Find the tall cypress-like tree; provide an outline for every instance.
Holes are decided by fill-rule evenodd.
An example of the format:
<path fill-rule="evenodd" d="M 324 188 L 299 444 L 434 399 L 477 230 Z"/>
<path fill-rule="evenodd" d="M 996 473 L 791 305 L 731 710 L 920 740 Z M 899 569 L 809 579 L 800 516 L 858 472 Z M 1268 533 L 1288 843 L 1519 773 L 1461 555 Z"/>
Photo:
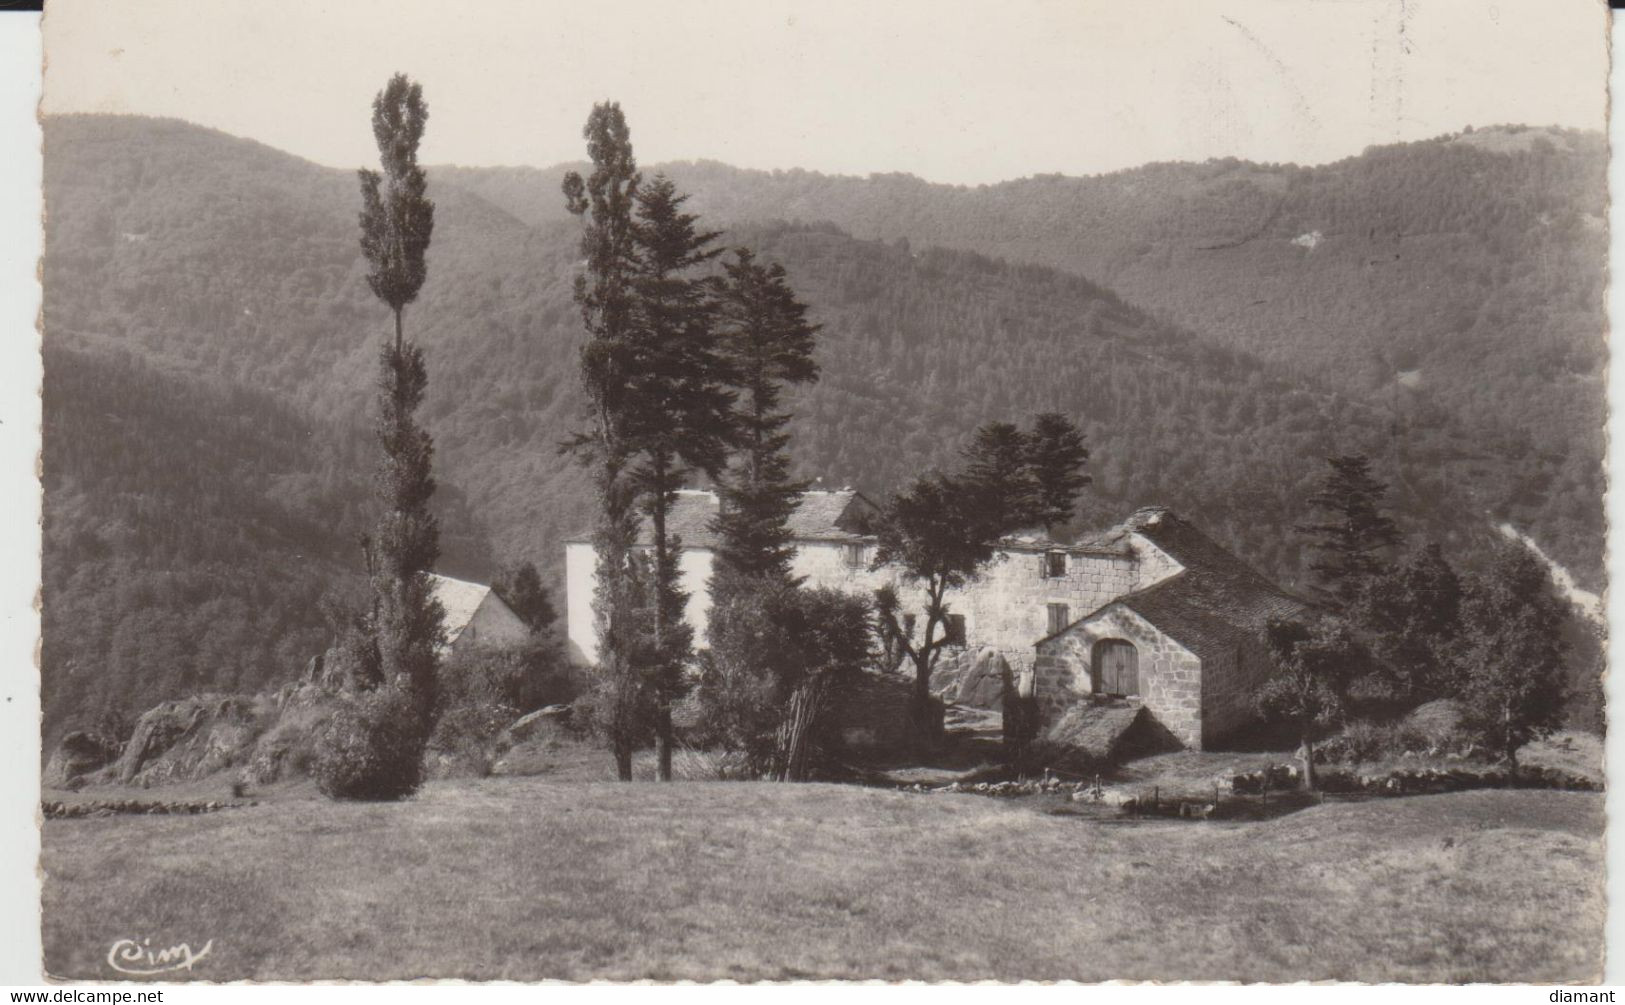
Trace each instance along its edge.
<path fill-rule="evenodd" d="M 725 279 L 720 297 L 720 350 L 730 365 L 739 390 L 736 418 L 739 444 L 738 460 L 720 486 L 721 510 L 716 522 L 718 574 L 712 593 L 720 599 L 741 584 L 767 579 L 789 585 L 792 547 L 789 519 L 808 483 L 790 478 L 788 416 L 780 407 L 786 386 L 816 381 L 820 371 L 813 357 L 818 326 L 807 321 L 807 307 L 796 296 L 781 265 L 760 265 L 750 250 L 740 247 L 725 265 Z"/>
<path fill-rule="evenodd" d="M 631 780 L 631 755 L 648 721 L 642 675 L 651 658 L 647 627 L 639 615 L 647 612 L 650 584 L 633 552 L 637 527 L 637 487 L 630 470 L 636 455 L 640 360 L 634 290 L 638 252 L 634 213 L 640 181 L 627 124 L 617 102 L 595 104 L 583 131 L 593 169 L 586 179 L 572 170 L 562 182 L 568 210 L 583 221 L 581 249 L 586 262 L 586 272 L 575 279 L 574 295 L 588 337 L 580 352 L 582 382 L 587 402 L 588 426 L 564 445 L 592 469 L 597 508 L 593 534 L 597 580 L 594 609 L 599 635 L 598 668 L 592 703 L 596 725 L 609 741 L 621 780 Z"/>
<path fill-rule="evenodd" d="M 1308 537 L 1316 592 L 1328 603 L 1340 610 L 1349 610 L 1385 568 L 1384 553 L 1400 542 L 1398 527 L 1381 509 L 1387 487 L 1371 474 L 1370 460 L 1363 455 L 1328 457 L 1330 469 L 1308 503 L 1326 516 L 1320 521 L 1298 525 L 1297 530 Z"/>
<path fill-rule="evenodd" d="M 646 672 L 653 698 L 658 779 L 670 781 L 673 747 L 672 705 L 685 690 L 685 667 L 692 656 L 693 629 L 682 619 L 688 597 L 679 584 L 680 539 L 669 531 L 667 518 L 681 487 L 695 470 L 714 477 L 725 463 L 732 432 L 733 393 L 728 386 L 728 368 L 717 351 L 709 283 L 692 271 L 722 253 L 714 244 L 717 234 L 697 230 L 698 217 L 681 210 L 686 199 L 667 178 L 661 176 L 637 192 L 634 231 L 638 251 L 633 286 L 635 297 L 635 335 L 639 348 L 639 366 L 629 377 L 636 392 L 631 397 L 630 445 L 638 454 L 632 474 L 649 522 L 653 549 L 653 664 Z"/>
<path fill-rule="evenodd" d="M 407 694 L 421 738 L 426 738 L 435 702 L 437 648 L 442 639 L 443 610 L 433 595 L 430 573 L 439 555 L 438 522 L 428 507 L 436 486 L 432 474 L 433 439 L 415 420 L 428 380 L 422 349 L 403 335 L 404 308 L 415 301 L 426 277 L 425 255 L 433 231 L 434 205 L 426 196 L 426 178 L 416 156 L 428 116 L 419 85 L 396 73 L 374 100 L 372 124 L 383 170 L 362 169 L 359 174 L 363 206 L 360 215 L 361 247 L 369 265 L 368 284 L 393 313 L 395 337 L 380 352 L 378 436 L 384 451 L 377 482 L 382 511 L 375 532 L 365 545 L 374 597 L 370 623 L 379 679 Z"/>

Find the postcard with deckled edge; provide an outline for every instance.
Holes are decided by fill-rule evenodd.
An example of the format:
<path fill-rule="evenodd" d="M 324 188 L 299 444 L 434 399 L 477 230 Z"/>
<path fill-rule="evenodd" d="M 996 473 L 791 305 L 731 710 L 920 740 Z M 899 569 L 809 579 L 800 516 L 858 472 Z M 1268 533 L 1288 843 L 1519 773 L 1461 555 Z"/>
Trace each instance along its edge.
<path fill-rule="evenodd" d="M 1599 3 L 956 3 L 480 4 L 183 4 L 54 0 L 45 11 L 41 822 L 44 970 L 54 981 L 796 981 L 1597 983 L 1603 966 L 1608 11 Z"/>

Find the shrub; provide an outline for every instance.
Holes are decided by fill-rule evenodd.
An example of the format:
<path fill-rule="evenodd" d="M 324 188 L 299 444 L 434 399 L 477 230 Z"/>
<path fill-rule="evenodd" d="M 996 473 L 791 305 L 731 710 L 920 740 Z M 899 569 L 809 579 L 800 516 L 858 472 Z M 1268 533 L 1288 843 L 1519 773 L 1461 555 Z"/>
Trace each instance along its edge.
<path fill-rule="evenodd" d="M 470 699 L 445 710 L 439 718 L 429 742 L 429 749 L 438 757 L 437 776 L 446 777 L 462 776 L 483 777 L 490 775 L 493 766 L 502 753 L 501 744 L 505 731 L 518 717 L 518 713 L 512 706 L 499 702 Z"/>
<path fill-rule="evenodd" d="M 383 686 L 344 699 L 316 736 L 314 773 L 319 790 L 330 798 L 361 800 L 396 800 L 414 793 L 421 783 L 424 741 L 411 698 L 394 686 Z"/>

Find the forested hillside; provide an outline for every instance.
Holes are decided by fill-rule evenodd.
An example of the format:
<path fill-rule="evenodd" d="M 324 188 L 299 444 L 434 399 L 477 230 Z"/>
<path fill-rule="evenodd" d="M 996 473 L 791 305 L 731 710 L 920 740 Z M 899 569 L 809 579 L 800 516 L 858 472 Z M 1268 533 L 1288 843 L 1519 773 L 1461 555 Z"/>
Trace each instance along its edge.
<path fill-rule="evenodd" d="M 359 536 L 369 525 L 367 486 L 373 455 L 356 433 L 321 423 L 261 391 L 161 372 L 117 347 L 74 351 L 48 343 L 45 354 L 44 421 L 43 700 L 48 742 L 72 721 L 87 721 L 102 711 L 137 713 L 160 701 L 202 691 L 253 691 L 289 678 L 330 639 L 320 602 L 361 584 Z M 470 575 L 488 573 L 491 563 L 483 529 L 453 489 L 440 497 L 447 570 Z"/>
<path fill-rule="evenodd" d="M 1525 513 L 1531 530 L 1592 589 L 1601 585 L 1605 334 L 1606 145 L 1600 134 L 1513 126 L 1370 150 L 1360 156 L 1316 168 L 1225 160 L 1196 164 L 1157 164 L 1097 177 L 1042 176 L 980 187 L 936 186 L 908 176 L 834 177 L 803 171 L 759 172 L 702 162 L 664 166 L 710 219 L 728 223 L 757 220 L 831 221 L 859 237 L 959 248 L 1083 274 L 1210 343 L 1233 347 L 1276 365 L 1277 372 L 1372 401 L 1407 433 L 1441 411 L 1513 452 L 1504 459 L 1518 463 L 1540 454 L 1553 482 L 1532 483 L 1531 492 L 1559 501 Z M 454 169 L 438 174 L 535 223 L 564 218 L 554 193 L 562 169 Z"/>
<path fill-rule="evenodd" d="M 356 176 L 173 120 L 83 116 L 47 120 L 46 682 L 49 717 L 102 695 L 133 695 L 132 708 L 150 703 L 155 689 L 252 687 L 294 673 L 321 639 L 314 598 L 356 561 L 355 534 L 363 527 L 375 351 L 390 322 L 367 293 L 356 237 Z M 727 237 L 782 263 L 823 329 L 818 353 L 824 380 L 793 395 L 795 451 L 802 473 L 883 493 L 923 467 L 947 462 L 978 423 L 1054 408 L 1078 417 L 1096 454 L 1085 522 L 1098 524 L 1151 501 L 1179 508 L 1257 565 L 1291 584 L 1299 578 L 1299 556 L 1290 531 L 1327 452 L 1369 450 L 1394 488 L 1404 524 L 1468 550 L 1492 517 L 1514 520 L 1588 582 L 1600 580 L 1600 474 L 1508 425 L 1464 422 L 1428 382 L 1371 395 L 1226 345 L 1200 326 L 1159 320 L 1077 274 L 927 247 L 928 240 L 860 240 L 834 225 L 736 224 Z M 438 204 L 428 281 L 408 320 L 427 354 L 430 382 L 422 419 L 435 438 L 449 573 L 486 576 L 494 565 L 528 558 L 556 577 L 562 537 L 586 524 L 586 481 L 556 450 L 580 415 L 575 366 L 581 326 L 569 292 L 577 261 L 575 222 L 526 209 L 465 172 L 430 172 L 430 194 Z M 535 206 L 560 202 L 556 180 L 538 172 L 483 177 L 536 182 Z M 697 183 L 696 208 L 719 205 L 716 190 Z M 749 209 L 719 209 L 717 223 Z"/>

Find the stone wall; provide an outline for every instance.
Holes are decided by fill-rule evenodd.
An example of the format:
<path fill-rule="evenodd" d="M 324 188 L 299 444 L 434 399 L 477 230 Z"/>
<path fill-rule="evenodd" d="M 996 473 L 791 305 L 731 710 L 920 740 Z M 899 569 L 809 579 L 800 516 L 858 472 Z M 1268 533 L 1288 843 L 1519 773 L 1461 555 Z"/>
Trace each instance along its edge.
<path fill-rule="evenodd" d="M 452 654 L 460 654 L 476 648 L 497 648 L 518 645 L 528 640 L 530 633 L 527 625 L 492 591 L 479 605 L 463 630 L 453 642 L 451 648 Z"/>
<path fill-rule="evenodd" d="M 1038 647 L 1035 668 L 1037 697 L 1044 722 L 1057 721 L 1070 704 L 1093 693 L 1091 673 L 1094 644 L 1107 639 L 1123 639 L 1136 646 L 1141 701 L 1154 718 L 1185 746 L 1200 750 L 1204 741 L 1202 696 L 1204 671 L 1199 658 L 1122 605 L 1114 605 Z"/>
<path fill-rule="evenodd" d="M 1210 660 L 1204 674 L 1203 699 L 1204 740 L 1210 744 L 1258 721 L 1255 702 L 1259 692 L 1272 673 L 1268 652 L 1261 640 L 1244 643 L 1222 660 Z"/>
<path fill-rule="evenodd" d="M 1034 643 L 1049 633 L 1049 604 L 1066 604 L 1068 622 L 1081 618 L 1117 597 L 1147 587 L 1180 571 L 1178 563 L 1140 535 L 1132 536 L 1133 554 L 1098 551 L 1070 551 L 1066 575 L 1056 578 L 1039 575 L 1044 552 L 1038 549 L 1010 549 L 999 552 L 973 584 L 946 597 L 950 611 L 966 618 L 966 647 L 951 647 L 940 655 L 937 673 L 947 680 L 965 669 L 983 647 L 996 649 L 1017 673 L 1033 667 Z M 862 566 L 848 565 L 845 547 L 841 542 L 798 541 L 791 571 L 812 587 L 826 587 L 869 597 L 882 584 L 896 587 L 904 613 L 915 613 L 919 631 L 923 631 L 925 593 L 917 584 L 902 586 L 894 569 L 869 570 L 875 545 L 865 543 Z M 566 547 L 567 581 L 567 622 L 571 656 L 579 663 L 592 663 L 597 649 L 591 606 L 595 578 L 592 548 L 586 544 L 571 544 Z M 705 549 L 687 549 L 682 558 L 683 583 L 690 596 L 686 619 L 696 628 L 696 643 L 703 646 L 710 602 L 706 586 L 711 571 L 712 553 Z"/>

